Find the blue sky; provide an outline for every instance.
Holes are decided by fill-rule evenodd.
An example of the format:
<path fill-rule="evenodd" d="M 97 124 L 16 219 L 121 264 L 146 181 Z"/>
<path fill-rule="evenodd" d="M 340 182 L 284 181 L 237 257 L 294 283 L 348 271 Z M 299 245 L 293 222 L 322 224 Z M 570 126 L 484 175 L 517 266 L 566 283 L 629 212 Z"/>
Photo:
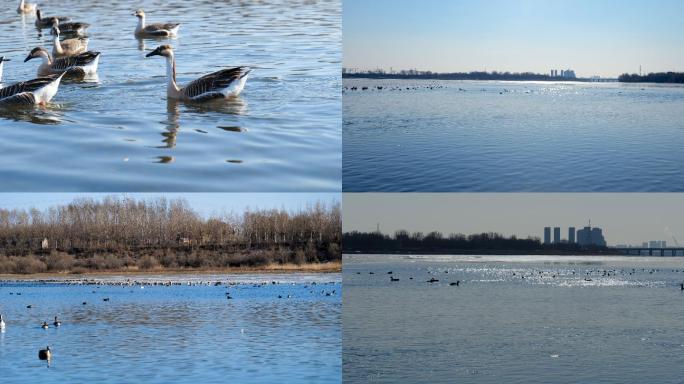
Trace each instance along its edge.
<path fill-rule="evenodd" d="M 605 0 L 344 0 L 343 7 L 344 66 L 348 68 L 384 68 L 447 71 L 495 70 L 547 72 L 551 68 L 559 69 L 572 68 L 581 76 L 601 75 L 614 77 L 625 72 L 638 72 L 640 64 L 647 71 L 684 70 L 684 21 L 684 1 L 674 0 L 631 1 Z"/>
<path fill-rule="evenodd" d="M 66 204 L 77 198 L 86 197 L 101 199 L 106 196 L 125 196 L 137 199 L 151 199 L 164 196 L 169 199 L 180 197 L 186 199 L 195 210 L 206 216 L 230 212 L 241 213 L 248 207 L 252 209 L 258 209 L 284 208 L 288 210 L 297 210 L 305 208 L 310 204 L 317 202 L 329 203 L 341 201 L 341 194 L 337 193 L 124 193 L 5 193 L 1 194 L 0 208 L 5 209 L 34 207 L 41 210 L 52 206 Z"/>

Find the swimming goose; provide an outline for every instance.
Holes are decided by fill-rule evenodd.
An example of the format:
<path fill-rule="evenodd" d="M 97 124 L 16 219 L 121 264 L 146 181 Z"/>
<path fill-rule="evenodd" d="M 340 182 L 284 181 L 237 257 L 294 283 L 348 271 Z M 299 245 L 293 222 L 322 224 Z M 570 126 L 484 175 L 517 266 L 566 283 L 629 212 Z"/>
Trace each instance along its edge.
<path fill-rule="evenodd" d="M 57 92 L 63 74 L 56 76 L 44 77 L 38 78 L 23 82 L 16 83 L 0 89 L 0 104 L 46 105 L 52 99 Z M 27 308 L 31 308 L 30 304 Z"/>
<path fill-rule="evenodd" d="M 58 27 L 58 29 L 66 34 L 74 34 L 81 35 L 85 34 L 85 30 L 90 26 L 90 24 L 81 22 L 62 22 L 57 18 L 52 18 L 52 27 Z M 53 29 L 52 33 L 54 34 L 55 32 Z"/>
<path fill-rule="evenodd" d="M 49 346 L 47 346 L 46 349 L 43 349 L 39 350 L 38 356 L 40 360 L 50 360 L 51 358 L 51 351 Z"/>
<path fill-rule="evenodd" d="M 44 321 L 44 323 L 40 326 L 44 329 L 48 329 L 49 327 L 48 323 Z"/>
<path fill-rule="evenodd" d="M 56 316 L 55 315 L 55 319 L 53 323 L 54 326 L 57 327 L 61 326 L 61 321 L 58 321 L 58 317 Z"/>
<path fill-rule="evenodd" d="M 180 23 L 158 23 L 146 25 L 145 22 L 145 13 L 142 9 L 138 9 L 133 15 L 137 17 L 139 21 L 137 26 L 135 30 L 135 35 L 138 37 L 154 37 L 173 36 L 177 35 Z"/>
<path fill-rule="evenodd" d="M 3 69 L 4 63 L 5 61 L 9 61 L 9 59 L 7 59 L 4 57 L 0 56 L 0 82 L 2 82 Z"/>
<path fill-rule="evenodd" d="M 99 60 L 100 52 L 88 51 L 74 56 L 59 58 L 53 60 L 45 49 L 41 47 L 35 47 L 29 54 L 24 61 L 24 63 L 34 58 L 42 58 L 43 61 L 38 68 L 38 76 L 44 76 L 50 74 L 60 74 L 64 72 L 76 75 L 87 75 L 96 74 Z"/>
<path fill-rule="evenodd" d="M 29 14 L 34 12 L 36 8 L 36 4 L 32 3 L 26 3 L 25 0 L 20 0 L 20 1 L 19 5 L 17 9 L 17 13 L 24 14 Z"/>
<path fill-rule="evenodd" d="M 56 19 L 60 22 L 67 22 L 71 20 L 71 17 L 60 16 L 42 17 L 41 10 L 36 8 L 36 18 L 35 23 L 36 27 L 41 28 L 51 28 L 53 25 L 54 19 Z"/>
<path fill-rule="evenodd" d="M 59 37 L 61 32 L 58 26 L 54 26 L 52 30 L 54 37 L 54 41 L 52 53 L 53 57 L 58 58 L 68 56 L 72 56 L 77 55 L 83 53 L 87 51 L 89 39 L 83 37 L 67 39 L 60 41 Z"/>
<path fill-rule="evenodd" d="M 2 315 L 0 313 L 0 330 L 5 330 L 6 323 L 5 325 L 5 323 Z"/>
<path fill-rule="evenodd" d="M 147 58 L 156 55 L 165 57 L 167 64 L 167 97 L 187 101 L 203 101 L 220 98 L 225 98 L 238 95 L 243 89 L 248 76 L 251 70 L 247 67 L 236 67 L 215 72 L 204 76 L 191 82 L 182 88 L 178 87 L 176 80 L 176 68 L 174 52 L 171 46 L 167 45 L 162 45 L 146 55 Z"/>

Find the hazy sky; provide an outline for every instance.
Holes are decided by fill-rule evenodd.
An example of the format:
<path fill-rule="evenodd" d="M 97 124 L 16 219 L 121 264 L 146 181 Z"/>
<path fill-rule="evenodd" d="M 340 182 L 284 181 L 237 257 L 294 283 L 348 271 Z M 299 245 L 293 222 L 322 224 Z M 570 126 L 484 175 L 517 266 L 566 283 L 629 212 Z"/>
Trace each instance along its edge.
<path fill-rule="evenodd" d="M 642 241 L 665 240 L 673 246 L 672 234 L 684 245 L 684 194 L 512 194 L 416 194 L 408 193 L 386 194 L 355 194 L 345 193 L 343 199 L 343 231 L 359 230 L 364 231 L 374 231 L 378 222 L 383 233 L 393 233 L 398 229 L 427 232 L 435 230 L 445 233 L 461 233 L 468 234 L 494 231 L 508 235 L 543 237 L 543 226 L 560 226 L 563 239 L 567 237 L 567 226 L 579 227 L 585 226 L 590 218 L 593 226 L 601 227 L 609 245 L 624 244 L 641 245 Z"/>
<path fill-rule="evenodd" d="M 106 196 L 127 197 L 138 199 L 151 199 L 164 196 L 168 199 L 182 198 L 186 199 L 193 209 L 206 216 L 231 212 L 240 213 L 248 207 L 252 209 L 259 209 L 284 208 L 288 210 L 297 210 L 305 208 L 310 204 L 320 201 L 324 203 L 340 202 L 341 198 L 339 193 L 124 193 L 2 193 L 0 197 L 0 208 L 8 209 L 17 208 L 29 208 L 34 207 L 41 210 L 57 205 L 67 204 L 76 198 L 87 197 L 97 199 L 101 199 Z"/>
<path fill-rule="evenodd" d="M 628 0 L 343 0 L 344 67 L 365 69 L 382 68 L 431 70 L 440 72 L 449 71 L 495 70 L 516 72 L 529 71 L 545 73 L 552 69 L 574 69 L 580 77 L 596 76 L 613 77 L 625 72 L 637 73 L 641 64 L 644 71 L 684 70 L 684 1 L 676 0 L 632 1 Z"/>

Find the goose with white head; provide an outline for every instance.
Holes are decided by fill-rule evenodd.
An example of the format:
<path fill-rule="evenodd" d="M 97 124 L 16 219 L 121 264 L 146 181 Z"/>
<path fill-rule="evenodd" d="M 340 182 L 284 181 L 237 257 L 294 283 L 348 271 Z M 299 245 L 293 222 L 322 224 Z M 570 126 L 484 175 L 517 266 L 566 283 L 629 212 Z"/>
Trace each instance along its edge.
<path fill-rule="evenodd" d="M 133 15 L 138 18 L 138 25 L 136 26 L 135 33 L 136 37 L 155 37 L 176 36 L 181 23 L 160 23 L 146 24 L 146 18 L 144 10 L 138 9 Z"/>
<path fill-rule="evenodd" d="M 24 0 L 20 0 L 19 5 L 17 9 L 17 13 L 22 14 L 30 14 L 35 12 L 37 5 L 34 3 L 28 3 Z"/>
<path fill-rule="evenodd" d="M 216 99 L 233 97 L 239 95 L 243 90 L 251 69 L 247 67 L 243 66 L 226 69 L 211 73 L 189 83 L 184 87 L 179 87 L 176 81 L 176 66 L 174 52 L 172 47 L 168 45 L 162 45 L 146 55 L 146 57 L 157 56 L 161 56 L 166 59 L 167 67 L 167 96 L 172 99 L 198 102 Z"/>

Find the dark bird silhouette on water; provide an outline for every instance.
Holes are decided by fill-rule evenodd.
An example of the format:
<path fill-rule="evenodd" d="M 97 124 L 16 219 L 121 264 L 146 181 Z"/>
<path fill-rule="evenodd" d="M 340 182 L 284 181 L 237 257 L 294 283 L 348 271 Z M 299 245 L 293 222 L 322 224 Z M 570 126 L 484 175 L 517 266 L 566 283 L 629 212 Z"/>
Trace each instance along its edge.
<path fill-rule="evenodd" d="M 49 346 L 47 346 L 46 349 L 43 349 L 39 350 L 38 355 L 39 359 L 42 360 L 49 360 L 51 357 L 51 351 Z"/>
<path fill-rule="evenodd" d="M 426 282 L 431 283 L 439 282 L 439 280 L 433 277 L 434 278 L 432 278 Z"/>
<path fill-rule="evenodd" d="M 399 278 L 395 278 L 391 276 L 390 279 L 390 281 L 394 282 L 399 281 L 401 280 Z"/>
<path fill-rule="evenodd" d="M 460 284 L 460 280 L 458 280 L 455 282 L 450 283 L 450 286 L 459 286 Z"/>

